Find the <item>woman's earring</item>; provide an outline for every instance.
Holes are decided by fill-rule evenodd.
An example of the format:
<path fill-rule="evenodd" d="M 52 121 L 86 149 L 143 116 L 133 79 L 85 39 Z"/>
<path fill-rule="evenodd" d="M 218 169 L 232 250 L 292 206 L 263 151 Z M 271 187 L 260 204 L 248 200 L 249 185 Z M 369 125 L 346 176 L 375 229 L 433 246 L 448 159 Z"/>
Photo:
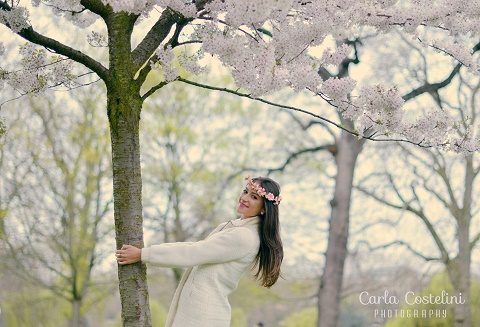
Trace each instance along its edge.
<path fill-rule="evenodd" d="M 262 215 L 265 213 L 262 211 L 261 214 Z"/>

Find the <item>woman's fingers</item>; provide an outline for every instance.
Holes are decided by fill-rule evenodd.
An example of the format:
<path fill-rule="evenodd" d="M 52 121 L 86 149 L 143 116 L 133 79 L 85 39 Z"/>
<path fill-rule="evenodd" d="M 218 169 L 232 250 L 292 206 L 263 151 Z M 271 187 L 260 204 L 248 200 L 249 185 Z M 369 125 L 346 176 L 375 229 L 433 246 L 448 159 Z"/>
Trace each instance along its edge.
<path fill-rule="evenodd" d="M 136 262 L 140 260 L 135 260 L 136 256 L 135 247 L 127 244 L 128 245 L 123 244 L 121 249 L 116 251 L 115 254 L 117 262 L 122 265 L 125 264 L 130 264 Z"/>

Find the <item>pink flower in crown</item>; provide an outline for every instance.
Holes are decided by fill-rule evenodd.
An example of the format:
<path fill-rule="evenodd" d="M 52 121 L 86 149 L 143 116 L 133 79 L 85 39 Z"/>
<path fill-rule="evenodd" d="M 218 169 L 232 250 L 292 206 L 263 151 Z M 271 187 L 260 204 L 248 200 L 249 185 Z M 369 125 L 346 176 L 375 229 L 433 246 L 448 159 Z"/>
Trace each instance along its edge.
<path fill-rule="evenodd" d="M 247 185 L 260 196 L 264 197 L 268 200 L 274 202 L 275 206 L 279 204 L 282 198 L 279 196 L 275 197 L 273 193 L 267 193 L 265 189 L 259 184 L 253 181 L 253 180 L 248 174 L 245 178 L 246 181 L 247 179 Z"/>

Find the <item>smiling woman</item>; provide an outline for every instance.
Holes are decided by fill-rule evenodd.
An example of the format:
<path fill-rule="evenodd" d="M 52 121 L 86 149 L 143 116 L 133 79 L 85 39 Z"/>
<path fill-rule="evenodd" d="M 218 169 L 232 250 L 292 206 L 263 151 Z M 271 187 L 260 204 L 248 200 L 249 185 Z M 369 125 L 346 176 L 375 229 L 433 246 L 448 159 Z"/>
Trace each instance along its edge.
<path fill-rule="evenodd" d="M 117 260 L 119 265 L 132 264 L 140 261 L 150 264 L 165 267 L 188 267 L 182 276 L 171 303 L 165 327 L 230 327 L 231 311 L 228 296 L 237 286 L 240 278 L 248 269 L 253 270 L 258 266 L 255 276 L 263 287 L 272 287 L 280 276 L 280 268 L 283 258 L 283 248 L 280 236 L 279 205 L 281 200 L 279 184 L 267 177 L 258 177 L 253 179 L 246 177 L 247 185 L 239 197 L 237 211 L 240 217 L 220 224 L 203 240 L 196 242 L 185 242 L 165 243 L 140 249 L 130 245 L 123 245 L 121 249 L 116 251 Z"/>

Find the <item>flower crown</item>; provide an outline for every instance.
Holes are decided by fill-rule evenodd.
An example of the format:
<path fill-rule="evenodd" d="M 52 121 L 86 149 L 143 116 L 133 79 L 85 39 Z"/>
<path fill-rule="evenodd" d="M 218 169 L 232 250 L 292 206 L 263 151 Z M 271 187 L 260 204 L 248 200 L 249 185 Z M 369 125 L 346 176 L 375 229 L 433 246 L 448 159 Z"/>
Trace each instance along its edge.
<path fill-rule="evenodd" d="M 247 185 L 259 195 L 264 197 L 268 200 L 274 202 L 274 205 L 278 205 L 281 202 L 282 198 L 281 196 L 276 196 L 272 193 L 268 192 L 267 194 L 266 190 L 257 183 L 253 181 L 253 179 L 249 176 L 245 177 L 246 181 L 247 179 Z"/>

